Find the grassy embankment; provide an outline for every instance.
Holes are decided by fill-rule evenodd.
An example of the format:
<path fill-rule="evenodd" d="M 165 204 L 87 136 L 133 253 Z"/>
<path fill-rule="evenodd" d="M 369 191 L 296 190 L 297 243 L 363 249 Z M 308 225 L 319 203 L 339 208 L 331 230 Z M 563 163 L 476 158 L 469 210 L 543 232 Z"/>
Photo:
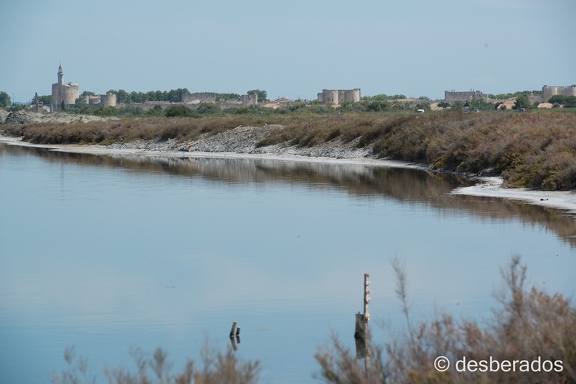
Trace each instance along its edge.
<path fill-rule="evenodd" d="M 550 190 L 568 190 L 576 188 L 576 113 L 465 113 L 445 112 L 420 115 L 391 113 L 293 116 L 234 116 L 195 118 L 129 119 L 81 124 L 39 124 L 7 127 L 5 134 L 22 136 L 28 142 L 50 144 L 84 143 L 89 144 L 106 144 L 136 140 L 193 140 L 204 134 L 214 134 L 241 126 L 261 126 L 265 124 L 282 124 L 285 128 L 273 130 L 258 146 L 284 143 L 301 147 L 309 147 L 336 139 L 346 142 L 359 138 L 358 147 L 371 146 L 378 157 L 429 164 L 432 170 L 464 173 L 501 175 L 508 186 Z"/>

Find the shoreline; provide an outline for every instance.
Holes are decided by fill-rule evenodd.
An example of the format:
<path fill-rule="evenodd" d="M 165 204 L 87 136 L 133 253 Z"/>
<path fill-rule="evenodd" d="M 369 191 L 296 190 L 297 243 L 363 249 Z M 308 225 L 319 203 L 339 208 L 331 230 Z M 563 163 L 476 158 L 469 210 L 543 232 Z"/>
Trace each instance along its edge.
<path fill-rule="evenodd" d="M 392 160 L 387 160 L 364 157 L 351 157 L 341 158 L 267 152 L 257 153 L 190 151 L 183 151 L 158 149 L 124 148 L 114 148 L 98 145 L 60 144 L 56 145 L 46 144 L 34 144 L 23 141 L 19 138 L 9 137 L 0 135 L 0 143 L 19 146 L 45 149 L 53 151 L 68 153 L 79 153 L 97 155 L 117 155 L 171 158 L 203 158 L 226 159 L 257 159 L 301 162 L 377 166 L 381 167 L 417 169 L 423 171 L 428 170 L 425 165 Z M 570 191 L 540 191 L 521 188 L 503 188 L 503 178 L 497 177 L 476 177 L 477 182 L 474 186 L 456 188 L 450 193 L 456 195 L 462 195 L 499 198 L 523 201 L 528 204 L 561 210 L 571 215 L 576 215 L 576 192 Z"/>

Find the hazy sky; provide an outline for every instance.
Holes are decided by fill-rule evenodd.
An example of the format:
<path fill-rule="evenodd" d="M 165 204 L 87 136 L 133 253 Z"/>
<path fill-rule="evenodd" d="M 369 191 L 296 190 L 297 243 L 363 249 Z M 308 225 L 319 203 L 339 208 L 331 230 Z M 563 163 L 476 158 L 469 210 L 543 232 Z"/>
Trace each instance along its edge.
<path fill-rule="evenodd" d="M 576 0 L 357 0 L 353 1 L 331 0 L 244 0 L 174 0 L 152 1 L 105 0 L 93 1 L 71 0 L 0 0 L 1 51 L 0 68 L 0 88 L 18 101 L 29 101 L 37 91 L 39 95 L 50 94 L 60 62 L 64 70 L 64 81 L 78 83 L 81 91 L 104 93 L 110 89 L 133 91 L 165 90 L 187 88 L 192 91 L 244 93 L 255 88 L 267 90 L 269 98 L 280 97 L 314 99 L 323 88 L 334 89 L 362 88 L 362 95 L 397 94 L 443 98 L 445 90 L 480 90 L 487 94 L 539 89 L 544 85 L 576 85 Z"/>

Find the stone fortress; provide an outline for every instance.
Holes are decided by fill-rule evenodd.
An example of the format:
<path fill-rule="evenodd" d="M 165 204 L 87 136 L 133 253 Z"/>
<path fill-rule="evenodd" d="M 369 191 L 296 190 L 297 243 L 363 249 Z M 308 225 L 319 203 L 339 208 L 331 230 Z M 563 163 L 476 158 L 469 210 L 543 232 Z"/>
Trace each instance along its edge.
<path fill-rule="evenodd" d="M 99 107 L 115 107 L 117 103 L 117 95 L 110 92 L 105 95 L 96 95 L 84 96 L 84 102 L 89 105 Z"/>
<path fill-rule="evenodd" d="M 544 85 L 542 88 L 542 98 L 546 103 L 551 97 L 555 95 L 572 96 L 576 96 L 576 85 L 566 86 L 554 86 Z"/>
<path fill-rule="evenodd" d="M 63 83 L 63 71 L 61 63 L 57 74 L 58 78 L 58 82 L 53 84 L 52 85 L 51 111 L 61 110 L 63 106 L 68 109 L 76 104 L 76 100 L 79 99 L 79 85 L 75 83 Z M 85 96 L 83 101 L 87 104 L 99 107 L 116 107 L 116 94 L 108 93 L 105 95 L 99 95 Z"/>
<path fill-rule="evenodd" d="M 356 88 L 351 90 L 333 90 L 323 89 L 322 93 L 317 93 L 318 101 L 324 104 L 331 103 L 334 105 L 338 105 L 344 101 L 359 102 L 361 98 L 360 88 Z"/>
<path fill-rule="evenodd" d="M 52 92 L 51 111 L 55 111 L 61 109 L 64 105 L 64 108 L 69 108 L 75 105 L 76 101 L 79 97 L 79 85 L 75 83 L 63 83 L 63 76 L 64 74 L 60 63 L 59 69 L 57 74 L 59 82 L 52 84 Z"/>

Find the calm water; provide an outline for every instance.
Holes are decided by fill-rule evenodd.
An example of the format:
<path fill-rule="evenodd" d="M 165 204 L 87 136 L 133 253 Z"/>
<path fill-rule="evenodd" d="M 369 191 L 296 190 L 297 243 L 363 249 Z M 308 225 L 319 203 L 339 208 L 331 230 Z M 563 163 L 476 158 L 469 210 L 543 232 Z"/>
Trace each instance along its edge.
<path fill-rule="evenodd" d="M 271 161 L 196 159 L 153 160 L 68 154 L 0 145 L 0 383 L 49 383 L 51 373 L 65 371 L 64 349 L 71 346 L 89 362 L 90 375 L 104 383 L 103 368 L 121 365 L 136 371 L 128 350 L 137 346 L 150 353 L 157 347 L 165 348 L 178 369 L 188 356 L 196 360 L 206 339 L 222 352 L 231 344 L 228 335 L 232 322 L 237 320 L 242 330 L 237 352 L 242 359 L 260 359 L 263 366 L 262 383 L 314 382 L 313 374 L 319 370 L 313 357 L 317 347 L 328 342 L 331 331 L 337 333 L 346 345 L 353 347 L 354 314 L 362 309 L 363 273 L 370 272 L 372 283 L 371 323 L 388 323 L 386 332 L 373 327 L 376 339 L 385 341 L 386 334 L 404 328 L 390 263 L 395 257 L 405 264 L 414 319 L 430 319 L 435 309 L 487 321 L 497 304 L 492 294 L 501 286 L 499 270 L 508 263 L 512 254 L 520 254 L 528 267 L 529 283 L 548 290 L 574 296 L 576 292 L 576 220 L 560 212 L 507 201 L 448 195 L 462 181 L 411 170 Z"/>

